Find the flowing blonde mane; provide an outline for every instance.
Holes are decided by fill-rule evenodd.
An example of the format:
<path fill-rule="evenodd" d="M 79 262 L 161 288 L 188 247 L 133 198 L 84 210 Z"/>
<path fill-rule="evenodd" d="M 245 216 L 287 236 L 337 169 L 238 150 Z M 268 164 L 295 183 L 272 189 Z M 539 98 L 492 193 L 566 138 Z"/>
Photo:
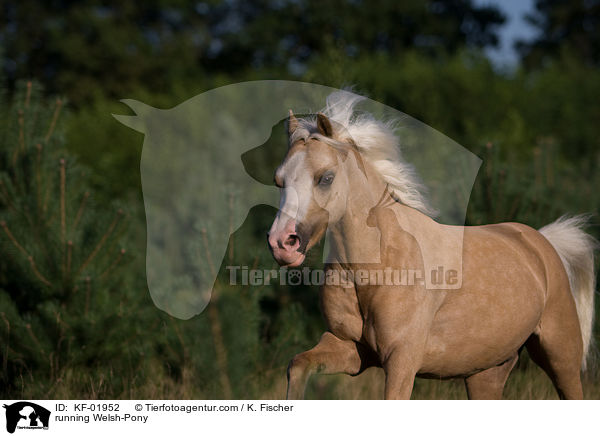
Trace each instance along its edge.
<path fill-rule="evenodd" d="M 387 183 L 390 191 L 397 201 L 431 216 L 436 216 L 436 211 L 429 204 L 424 194 L 425 188 L 420 181 L 413 166 L 402 159 L 399 140 L 395 132 L 398 120 L 390 120 L 385 122 L 375 119 L 372 114 L 355 110 L 356 105 L 366 98 L 347 91 L 336 91 L 328 96 L 326 100 L 326 106 L 320 111 L 333 121 L 334 139 L 341 142 L 354 142 L 358 148 L 363 158 L 371 164 Z M 323 140 L 332 142 L 330 138 L 325 138 L 318 133 L 316 117 L 299 118 L 299 125 L 289 140 L 293 142 L 300 139 L 306 140 L 310 137 L 318 137 Z"/>

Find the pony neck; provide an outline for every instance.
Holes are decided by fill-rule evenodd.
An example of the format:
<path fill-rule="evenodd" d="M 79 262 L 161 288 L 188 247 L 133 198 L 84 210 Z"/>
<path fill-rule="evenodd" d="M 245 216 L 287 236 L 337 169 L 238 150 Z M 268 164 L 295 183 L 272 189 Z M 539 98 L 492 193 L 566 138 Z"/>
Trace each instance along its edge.
<path fill-rule="evenodd" d="M 328 236 L 330 250 L 328 256 L 328 263 L 336 262 L 344 265 L 378 263 L 380 262 L 380 229 L 368 222 L 370 213 L 379 203 L 383 193 L 387 191 L 387 186 L 379 174 L 369 165 L 365 165 L 365 177 L 354 177 L 350 179 L 350 187 L 345 212 L 339 221 L 329 227 Z"/>
<path fill-rule="evenodd" d="M 392 236 L 401 230 L 410 234 L 418 241 L 431 239 L 435 234 L 440 236 L 441 225 L 423 213 L 397 201 L 391 195 L 385 182 L 372 168 L 367 168 L 368 178 L 364 181 L 354 182 L 350 190 L 345 213 L 339 221 L 331 226 L 328 234 L 330 250 L 328 257 L 328 263 L 336 262 L 343 265 L 381 264 L 385 261 L 381 258 L 387 244 L 392 240 Z"/>

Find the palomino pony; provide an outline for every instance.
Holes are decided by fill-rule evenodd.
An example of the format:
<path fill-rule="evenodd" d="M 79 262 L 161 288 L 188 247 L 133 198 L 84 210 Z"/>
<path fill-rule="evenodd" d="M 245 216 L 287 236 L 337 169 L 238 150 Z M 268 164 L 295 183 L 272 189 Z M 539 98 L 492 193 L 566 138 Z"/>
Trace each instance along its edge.
<path fill-rule="evenodd" d="M 374 365 L 385 370 L 385 399 L 410 399 L 415 377 L 444 378 L 464 378 L 469 399 L 500 399 L 507 379 L 523 346 L 551 379 L 561 399 L 582 399 L 580 369 L 584 369 L 592 338 L 594 283 L 593 256 L 596 241 L 582 230 L 584 217 L 562 218 L 538 231 L 519 223 L 505 223 L 472 227 L 451 226 L 436 223 L 411 166 L 402 160 L 397 150 L 398 140 L 388 125 L 367 114 L 356 116 L 355 105 L 363 97 L 341 92 L 329 95 L 326 108 L 315 117 L 297 119 L 290 110 L 288 151 L 274 178 L 282 193 L 279 211 L 268 234 L 268 244 L 278 264 L 293 267 L 301 265 L 307 252 L 329 231 L 330 247 L 325 272 L 345 273 L 352 283 L 326 282 L 320 289 L 321 306 L 328 328 L 315 347 L 294 357 L 288 366 L 288 399 L 302 399 L 308 378 L 313 373 L 345 373 L 353 376 Z M 359 270 L 423 271 L 427 260 L 426 250 L 441 259 L 461 259 L 461 281 L 458 289 L 431 289 L 421 280 L 371 282 Z"/>

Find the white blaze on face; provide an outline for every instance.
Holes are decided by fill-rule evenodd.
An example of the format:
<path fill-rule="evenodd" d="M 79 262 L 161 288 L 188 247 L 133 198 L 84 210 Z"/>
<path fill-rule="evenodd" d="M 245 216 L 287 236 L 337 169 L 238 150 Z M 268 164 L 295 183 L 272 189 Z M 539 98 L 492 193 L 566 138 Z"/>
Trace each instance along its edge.
<path fill-rule="evenodd" d="M 281 189 L 280 208 L 272 227 L 271 232 L 282 232 L 288 225 L 289 220 L 293 220 L 297 223 L 302 222 L 308 210 L 312 197 L 312 181 L 310 172 L 306 162 L 306 151 L 300 151 L 295 153 L 287 160 L 283 166 L 278 169 L 278 174 L 284 182 L 284 188 Z"/>

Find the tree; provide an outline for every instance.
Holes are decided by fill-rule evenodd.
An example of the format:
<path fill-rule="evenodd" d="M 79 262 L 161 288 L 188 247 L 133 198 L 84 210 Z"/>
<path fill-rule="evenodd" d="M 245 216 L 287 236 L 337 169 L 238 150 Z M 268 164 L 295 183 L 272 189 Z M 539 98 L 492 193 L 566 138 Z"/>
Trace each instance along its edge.
<path fill-rule="evenodd" d="M 61 131 L 57 127 L 63 103 L 59 98 L 50 108 L 40 97 L 40 88 L 28 82 L 19 84 L 13 102 L 4 106 L 0 117 L 2 132 L 0 147 L 0 331 L 3 346 L 0 355 L 3 368 L 0 377 L 0 387 L 7 392 L 15 388 L 15 382 L 23 377 L 44 374 L 36 383 L 58 383 L 72 367 L 87 368 L 108 363 L 123 351 L 119 345 L 136 329 L 126 322 L 116 323 L 118 305 L 127 299 L 127 292 L 120 292 L 123 281 L 123 264 L 129 257 L 123 247 L 124 213 L 95 203 L 85 181 L 83 170 L 65 150 Z"/>
<path fill-rule="evenodd" d="M 600 0 L 536 0 L 535 4 L 536 12 L 526 16 L 527 21 L 538 29 L 539 34 L 532 42 L 520 41 L 516 44 L 525 65 L 529 67 L 537 67 L 542 66 L 552 59 L 560 58 L 562 53 L 576 59 L 589 66 L 600 66 Z"/>
<path fill-rule="evenodd" d="M 313 0 L 291 1 L 259 0 L 206 1 L 180 0 L 174 3 L 161 0 L 142 2 L 122 2 L 111 0 L 105 2 L 61 0 L 54 2 L 41 2 L 34 0 L 8 0 L 2 7 L 7 18 L 0 23 L 0 37 L 4 50 L 4 71 L 12 81 L 17 77 L 33 77 L 43 82 L 51 92 L 65 92 L 76 107 L 99 93 L 120 98 L 138 87 L 155 90 L 163 90 L 184 79 L 202 80 L 205 74 L 226 74 L 232 79 L 251 70 L 264 69 L 298 77 L 311 57 L 334 45 L 342 47 L 347 56 L 354 57 L 377 50 L 392 54 L 413 47 L 433 55 L 440 52 L 453 52 L 464 45 L 483 47 L 497 44 L 497 28 L 505 21 L 498 9 L 488 6 L 475 6 L 472 0 L 414 0 L 399 2 L 391 0 L 365 1 L 336 0 L 327 2 Z"/>

